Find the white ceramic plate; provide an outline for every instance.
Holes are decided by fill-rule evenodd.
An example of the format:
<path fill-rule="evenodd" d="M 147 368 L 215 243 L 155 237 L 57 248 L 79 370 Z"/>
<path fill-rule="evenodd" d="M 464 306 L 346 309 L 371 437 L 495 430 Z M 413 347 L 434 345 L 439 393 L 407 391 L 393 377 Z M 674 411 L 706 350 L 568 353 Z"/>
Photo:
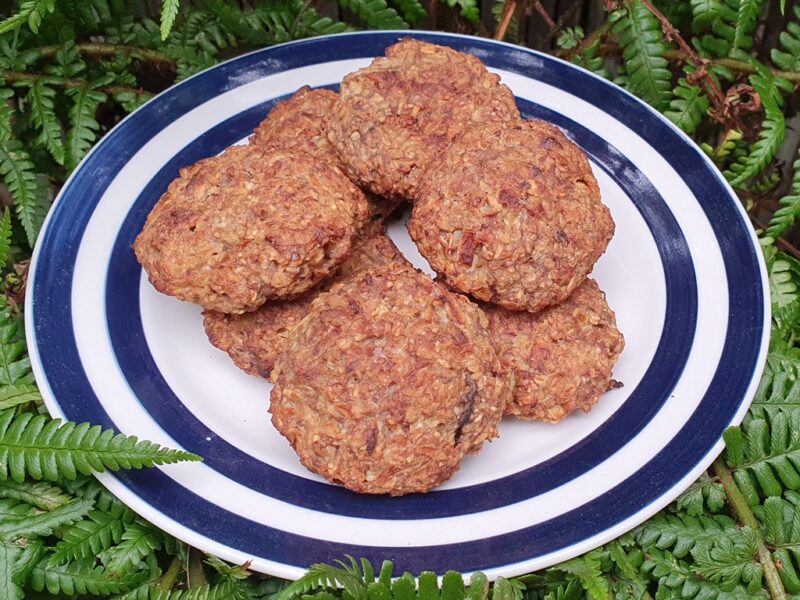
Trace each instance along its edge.
<path fill-rule="evenodd" d="M 395 560 L 396 570 L 485 571 L 491 576 L 519 574 L 573 557 L 623 533 L 657 511 L 693 481 L 721 449 L 721 432 L 742 419 L 763 370 L 770 310 L 763 261 L 747 217 L 725 181 L 697 147 L 657 113 L 627 93 L 581 69 L 533 51 L 486 40 L 448 34 L 373 32 L 321 38 L 278 46 L 231 60 L 169 89 L 125 120 L 100 142 L 66 184 L 42 232 L 34 256 L 26 314 L 31 359 L 48 408 L 55 415 L 99 424 L 204 455 L 204 463 L 101 476 L 101 481 L 142 516 L 186 542 L 233 561 L 253 560 L 253 568 L 283 577 L 298 577 L 309 564 L 350 555 Z M 476 54 L 515 92 L 522 114 L 554 122 L 586 151 L 617 225 L 617 234 L 594 272 L 626 338 L 626 347 L 613 375 L 626 386 L 606 394 L 590 415 L 573 415 L 557 426 L 503 420 L 500 439 L 465 460 L 460 471 L 440 489 L 428 494 L 396 498 L 355 495 L 307 472 L 268 419 L 269 384 L 244 374 L 206 341 L 198 308 L 157 293 L 145 279 L 130 247 L 149 211 L 181 168 L 244 140 L 274 104 L 303 85 L 335 87 L 345 74 L 365 65 L 405 34 Z M 400 222 L 391 227 L 391 236 L 414 263 L 426 269 Z"/>

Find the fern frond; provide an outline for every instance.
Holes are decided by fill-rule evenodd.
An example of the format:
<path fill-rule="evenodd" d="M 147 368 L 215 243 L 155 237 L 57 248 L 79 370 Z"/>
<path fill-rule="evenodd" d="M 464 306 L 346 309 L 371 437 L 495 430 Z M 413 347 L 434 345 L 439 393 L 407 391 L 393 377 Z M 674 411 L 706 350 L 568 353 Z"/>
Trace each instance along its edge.
<path fill-rule="evenodd" d="M 3 217 L 0 223 L 0 271 L 5 268 L 8 260 L 8 254 L 10 249 L 12 230 L 10 212 L 7 206 L 3 212 Z M 19 403 L 13 404 L 8 404 L 8 406 L 4 406 L 4 402 L 9 402 L 9 398 L 4 396 L 5 390 L 0 390 L 0 409 L 15 405 Z"/>
<path fill-rule="evenodd" d="M 460 15 L 468 21 L 474 23 L 478 21 L 480 17 L 479 8 L 476 0 L 446 0 L 447 5 L 452 8 L 460 7 Z"/>
<path fill-rule="evenodd" d="M 691 0 L 692 18 L 693 16 L 692 27 L 695 32 L 699 31 L 711 25 L 720 15 L 722 11 L 722 5 L 720 0 Z"/>
<path fill-rule="evenodd" d="M 55 112 L 54 99 L 56 95 L 55 89 L 47 84 L 57 83 L 57 80 L 51 78 L 39 77 L 30 87 L 27 98 L 30 105 L 30 113 L 34 126 L 41 131 L 37 141 L 47 149 L 58 164 L 64 165 L 65 151 L 60 124 Z"/>
<path fill-rule="evenodd" d="M 707 113 L 709 106 L 709 101 L 699 86 L 688 83 L 685 78 L 681 78 L 673 91 L 674 96 L 669 105 L 669 109 L 663 113 L 668 118 L 690 136 L 702 122 Z"/>
<path fill-rule="evenodd" d="M 399 9 L 403 19 L 408 23 L 413 25 L 421 21 L 427 17 L 427 11 L 419 0 L 394 0 L 393 3 Z"/>
<path fill-rule="evenodd" d="M 15 417 L 14 410 L 0 411 L 0 480 L 11 478 L 19 482 L 23 481 L 26 475 L 37 480 L 46 479 L 54 482 L 60 475 L 71 480 L 79 473 L 87 475 L 94 471 L 117 470 L 121 468 L 134 469 L 178 462 L 202 460 L 198 456 L 184 451 L 163 448 L 152 442 L 140 441 L 134 436 L 128 436 L 85 423 L 78 424 L 26 413 Z"/>
<path fill-rule="evenodd" d="M 692 568 L 694 572 L 711 581 L 720 584 L 723 589 L 734 589 L 741 581 L 746 584 L 748 592 L 754 593 L 760 591 L 763 574 L 763 569 L 756 557 L 758 550 L 757 534 L 748 527 L 742 527 L 739 538 L 720 537 L 712 543 L 696 545 L 691 552 L 695 562 Z"/>
<path fill-rule="evenodd" d="M 14 91 L 8 88 L 0 88 L 0 141 L 8 140 L 13 136 L 12 127 L 12 122 L 15 112 L 11 100 L 14 96 Z"/>
<path fill-rule="evenodd" d="M 667 67 L 667 60 L 662 56 L 667 47 L 658 21 L 648 9 L 637 0 L 626 4 L 623 15 L 614 25 L 613 32 L 621 47 L 626 68 L 627 86 L 631 91 L 659 110 L 665 110 L 669 104 L 671 96 L 671 75 Z"/>
<path fill-rule="evenodd" d="M 735 537 L 740 534 L 735 521 L 724 515 L 716 515 L 712 518 L 703 515 L 695 517 L 679 513 L 675 515 L 661 513 L 636 530 L 636 539 L 644 547 L 654 546 L 662 550 L 669 549 L 676 558 L 683 558 L 689 554 L 697 543 L 711 543 L 722 536 Z"/>
<path fill-rule="evenodd" d="M 341 6 L 351 11 L 363 22 L 372 29 L 407 29 L 408 25 L 393 8 L 389 7 L 384 0 L 339 0 Z"/>
<path fill-rule="evenodd" d="M 323 589 L 334 589 L 341 586 L 351 595 L 354 600 L 367 600 L 368 596 L 367 587 L 362 574 L 355 565 L 350 567 L 340 562 L 341 568 L 321 563 L 312 565 L 304 576 L 289 585 L 277 594 L 274 600 L 289 600 L 299 595 L 308 593 L 309 591 Z"/>
<path fill-rule="evenodd" d="M 97 138 L 100 127 L 99 123 L 95 120 L 95 115 L 100 104 L 106 101 L 107 97 L 104 93 L 89 86 L 83 86 L 67 90 L 67 95 L 71 97 L 73 103 L 69 111 L 70 128 L 67 133 L 66 154 L 66 166 L 69 171 L 73 170 L 95 142 Z"/>
<path fill-rule="evenodd" d="M 0 598 L 11 600 L 22 600 L 25 595 L 22 589 L 15 580 L 15 566 L 22 554 L 22 548 L 16 544 L 0 541 Z"/>
<path fill-rule="evenodd" d="M 168 591 L 154 590 L 149 597 L 150 600 L 247 600 L 247 589 L 243 584 L 233 581 L 226 581 L 216 585 L 207 585 L 189 590 L 175 591 Z"/>
<path fill-rule="evenodd" d="M 700 478 L 676 499 L 676 505 L 679 510 L 684 510 L 690 517 L 696 517 L 704 515 L 707 509 L 709 513 L 718 513 L 725 505 L 725 492 L 723 486 L 717 481 L 711 480 L 705 472 Z"/>
<path fill-rule="evenodd" d="M 30 579 L 30 586 L 35 591 L 40 592 L 46 589 L 51 594 L 93 594 L 106 596 L 125 592 L 141 584 L 146 577 L 146 573 L 131 573 L 110 577 L 102 567 L 95 567 L 93 559 L 70 562 L 63 565 L 49 565 L 47 557 L 36 565 L 31 572 Z"/>
<path fill-rule="evenodd" d="M 162 7 L 160 27 L 161 39 L 166 41 L 173 27 L 180 7 L 180 0 L 163 0 Z"/>
<path fill-rule="evenodd" d="M 777 90 L 779 83 L 766 69 L 761 68 L 759 73 L 750 76 L 750 81 L 754 89 L 760 96 L 765 112 L 765 118 L 757 141 L 746 156 L 739 160 L 725 174 L 732 186 L 738 186 L 760 173 L 773 159 L 777 153 L 784 139 L 786 129 L 780 94 Z"/>
<path fill-rule="evenodd" d="M 787 71 L 800 71 L 800 23 L 796 21 L 790 21 L 787 25 L 786 30 L 781 33 L 779 37 L 780 46 L 784 49 L 773 48 L 770 53 L 771 60 L 778 68 Z M 800 22 L 800 6 L 794 6 L 794 17 Z"/>
<path fill-rule="evenodd" d="M 601 550 L 590 551 L 590 552 L 580 557 L 555 565 L 553 569 L 567 573 L 576 576 L 585 590 L 594 598 L 609 598 L 609 582 L 603 574 L 599 557 Z"/>
<path fill-rule="evenodd" d="M 763 0 L 738 0 L 738 12 L 735 27 L 733 46 L 734 49 L 748 49 L 752 47 L 752 34 L 755 28 L 763 7 Z"/>
<path fill-rule="evenodd" d="M 0 387 L 10 386 L 33 385 L 33 377 L 31 372 L 30 361 L 27 355 L 21 318 L 13 315 L 11 308 L 6 305 L 4 299 L 0 299 Z"/>
<path fill-rule="evenodd" d="M 76 523 L 64 532 L 62 538 L 55 547 L 51 556 L 51 560 L 54 564 L 72 559 L 92 558 L 97 556 L 103 551 L 107 550 L 121 541 L 127 525 L 131 524 L 136 516 L 129 509 L 116 505 L 109 511 L 93 510 L 82 520 Z"/>
<path fill-rule="evenodd" d="M 776 350 L 768 354 L 763 376 L 751 406 L 751 413 L 753 417 L 767 419 L 772 413 L 780 411 L 789 412 L 800 410 L 800 356 L 794 356 L 793 353 L 781 350 Z M 794 316 L 800 316 L 800 312 Z"/>
<path fill-rule="evenodd" d="M 772 216 L 769 223 L 766 235 L 774 239 L 778 238 L 794 225 L 800 215 L 800 152 L 798 152 L 798 157 L 793 165 L 793 175 L 790 193 L 779 200 L 780 207 Z"/>
<path fill-rule="evenodd" d="M 21 501 L 36 507 L 41 510 L 47 511 L 51 511 L 67 503 L 71 500 L 71 496 L 65 493 L 59 488 L 48 483 L 42 482 L 35 483 L 31 482 L 18 483 L 11 480 L 0 481 L 0 498 L 8 498 Z"/>
<path fill-rule="evenodd" d="M 138 522 L 133 522 L 125 527 L 121 535 L 121 543 L 104 552 L 101 558 L 108 571 L 114 573 L 125 573 L 138 563 L 147 555 L 156 550 L 161 548 L 161 538 L 151 527 Z"/>
<path fill-rule="evenodd" d="M 71 524 L 80 519 L 92 508 L 93 503 L 82 499 L 75 499 L 48 512 L 39 513 L 23 520 L 7 523 L 0 523 L 0 538 L 12 541 L 21 537 L 42 536 L 51 535 L 54 529 Z"/>
<path fill-rule="evenodd" d="M 11 193 L 17 215 L 25 230 L 29 244 L 33 247 L 45 216 L 42 205 L 42 181 L 38 178 L 33 164 L 20 141 L 14 138 L 0 140 L 0 175 Z"/>
<path fill-rule="evenodd" d="M 26 503 L 8 499 L 0 500 L 0 523 L 4 523 L 13 521 L 17 521 L 33 515 L 35 510 L 34 507 Z"/>
<path fill-rule="evenodd" d="M 26 22 L 33 33 L 38 33 L 39 27 L 44 17 L 55 10 L 55 0 L 27 0 L 21 4 L 18 12 L 1 22 L 0 23 L 0 34 L 17 29 Z"/>

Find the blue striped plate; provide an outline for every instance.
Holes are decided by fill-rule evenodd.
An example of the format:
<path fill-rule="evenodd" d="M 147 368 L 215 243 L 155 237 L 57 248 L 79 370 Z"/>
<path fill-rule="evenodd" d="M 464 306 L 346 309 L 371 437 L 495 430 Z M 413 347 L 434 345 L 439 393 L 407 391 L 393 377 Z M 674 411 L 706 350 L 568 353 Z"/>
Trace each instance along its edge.
<path fill-rule="evenodd" d="M 483 39 L 436 33 L 367 32 L 290 43 L 236 58 L 172 87 L 122 122 L 95 147 L 65 186 L 49 216 L 34 253 L 26 315 L 30 357 L 50 413 L 76 421 L 89 421 L 203 455 L 206 462 L 101 476 L 102 483 L 145 518 L 188 543 L 232 561 L 252 560 L 255 570 L 295 578 L 311 563 L 352 555 L 394 560 L 398 570 L 482 570 L 493 576 L 519 574 L 573 557 L 625 532 L 659 510 L 698 477 L 720 450 L 722 430 L 742 419 L 762 372 L 769 330 L 769 304 L 764 265 L 753 230 L 732 191 L 702 152 L 669 122 L 633 96 L 579 68 L 540 53 Z M 627 345 L 613 375 L 626 385 L 605 395 L 590 415 L 573 415 L 557 426 L 504 420 L 500 438 L 466 461 L 453 479 L 433 493 L 400 498 L 357 496 L 304 470 L 284 439 L 272 428 L 267 411 L 270 384 L 242 373 L 205 339 L 199 309 L 153 291 L 130 250 L 148 212 L 181 168 L 245 139 L 271 107 L 304 84 L 330 87 L 407 34 L 476 55 L 513 90 L 523 115 L 557 123 L 587 153 L 617 225 L 617 234 L 594 272 L 616 314 Z M 401 249 L 420 267 L 426 268 L 400 222 L 390 230 Z"/>

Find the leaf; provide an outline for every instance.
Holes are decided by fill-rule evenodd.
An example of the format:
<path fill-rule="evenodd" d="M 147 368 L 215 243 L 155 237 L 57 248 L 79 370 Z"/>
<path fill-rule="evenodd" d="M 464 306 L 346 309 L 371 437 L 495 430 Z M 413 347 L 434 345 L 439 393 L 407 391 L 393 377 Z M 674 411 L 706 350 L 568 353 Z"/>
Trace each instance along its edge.
<path fill-rule="evenodd" d="M 0 141 L 0 175 L 11 193 L 17 215 L 25 230 L 30 247 L 33 248 L 46 213 L 46 206 L 43 201 L 47 196 L 45 179 L 37 176 L 33 163 L 19 140 L 12 138 Z"/>
<path fill-rule="evenodd" d="M 72 559 L 93 558 L 122 540 L 126 525 L 130 525 L 136 517 L 130 510 L 119 505 L 115 505 L 108 511 L 93 510 L 87 514 L 86 518 L 76 523 L 64 532 L 61 540 L 55 547 L 50 557 L 54 564 Z"/>
<path fill-rule="evenodd" d="M 693 15 L 692 27 L 694 31 L 699 31 L 712 24 L 720 15 L 722 11 L 722 5 L 720 0 L 691 0 L 692 15 Z"/>
<path fill-rule="evenodd" d="M 8 260 L 8 254 L 10 249 L 12 230 L 10 214 L 8 207 L 4 208 L 2 221 L 0 223 L 0 270 L 4 269 Z M 0 390 L 0 409 L 16 405 L 22 403 L 21 401 L 13 403 L 14 393 L 9 396 L 5 394 L 6 390 Z"/>
<path fill-rule="evenodd" d="M 460 15 L 468 21 L 473 23 L 477 23 L 480 17 L 479 7 L 478 6 L 476 0 L 446 0 L 447 5 L 452 8 L 459 7 L 461 8 Z"/>
<path fill-rule="evenodd" d="M 30 107 L 30 113 L 34 126 L 41 131 L 37 140 L 47 149 L 58 164 L 63 165 L 65 158 L 65 151 L 62 138 L 61 127 L 55 112 L 54 98 L 57 92 L 47 84 L 57 84 L 58 80 L 42 77 L 38 77 L 30 87 L 27 97 Z"/>
<path fill-rule="evenodd" d="M 407 29 L 408 25 L 398 14 L 394 9 L 389 7 L 384 0 L 339 0 L 341 6 L 353 12 L 360 20 L 373 29 Z"/>
<path fill-rule="evenodd" d="M 752 45 L 752 32 L 754 31 L 763 6 L 763 0 L 738 0 L 738 13 L 736 21 L 733 44 L 733 48 L 749 49 Z"/>
<path fill-rule="evenodd" d="M 354 600 L 368 600 L 367 588 L 362 575 L 355 564 L 354 560 L 350 557 L 351 565 L 349 566 L 339 561 L 340 567 L 333 566 L 320 563 L 312 565 L 303 576 L 282 590 L 275 596 L 274 600 L 289 600 L 298 595 L 305 594 L 312 590 L 325 589 L 334 589 L 339 586 L 343 587 Z"/>
<path fill-rule="evenodd" d="M 394 0 L 393 3 L 399 9 L 402 16 L 403 20 L 412 25 L 424 20 L 427 16 L 427 11 L 419 0 Z"/>
<path fill-rule="evenodd" d="M 123 573 L 127 572 L 147 555 L 162 547 L 160 536 L 151 527 L 138 522 L 134 522 L 126 526 L 121 536 L 122 542 L 103 553 L 102 560 L 106 567 L 107 571 L 114 573 Z"/>
<path fill-rule="evenodd" d="M 150 600 L 246 600 L 247 590 L 241 583 L 229 580 L 217 585 L 208 585 L 189 590 L 177 591 L 166 591 L 154 590 L 149 597 Z"/>
<path fill-rule="evenodd" d="M 9 543 L 4 541 L 0 541 L 0 598 L 7 600 L 21 600 L 25 597 L 22 589 L 14 580 L 14 572 L 15 566 L 22 553 L 22 548 L 15 544 Z"/>
<path fill-rule="evenodd" d="M 789 21 L 785 30 L 779 36 L 780 45 L 784 50 L 776 48 L 771 49 L 770 54 L 773 63 L 780 69 L 787 71 L 800 71 L 800 24 L 796 21 Z M 800 22 L 800 6 L 794 6 L 794 17 Z"/>
<path fill-rule="evenodd" d="M 91 502 L 80 499 L 75 499 L 48 512 L 39 513 L 24 519 L 8 523 L 0 523 L 0 539 L 12 541 L 21 537 L 42 536 L 51 535 L 54 529 L 70 524 L 82 518 L 94 506 Z"/>
<path fill-rule="evenodd" d="M 18 12 L 1 22 L 0 23 L 0 35 L 18 28 L 26 22 L 33 33 L 38 33 L 39 27 L 46 14 L 53 13 L 55 9 L 55 0 L 27 0 L 22 3 Z"/>
<path fill-rule="evenodd" d="M 668 549 L 678 558 L 682 558 L 688 555 L 697 543 L 711 543 L 722 537 L 735 538 L 741 534 L 734 520 L 724 515 L 717 515 L 712 518 L 704 515 L 693 517 L 687 514 L 678 513 L 674 515 L 667 513 L 660 513 L 636 530 L 636 539 L 645 548 L 652 546 L 663 550 Z"/>
<path fill-rule="evenodd" d="M 555 565 L 553 569 L 561 571 L 577 576 L 585 590 L 596 600 L 605 600 L 609 598 L 610 594 L 608 581 L 603 575 L 598 557 L 600 551 L 596 550 L 577 558 Z"/>
<path fill-rule="evenodd" d="M 44 482 L 35 483 L 31 482 L 18 483 L 11 480 L 0 481 L 0 498 L 9 498 L 22 501 L 45 511 L 51 511 L 65 504 L 70 501 L 71 497 L 65 493 L 59 488 Z"/>
<path fill-rule="evenodd" d="M 8 499 L 0 500 L 0 523 L 5 523 L 20 520 L 33 515 L 35 510 L 32 506 L 26 503 Z"/>
<path fill-rule="evenodd" d="M 40 403 L 42 399 L 39 390 L 35 385 L 22 384 L 20 385 L 11 385 L 0 388 L 0 410 L 30 403 Z M 6 219 L 5 217 L 0 225 L 0 258 L 3 252 L 2 237 L 5 235 Z M 6 207 L 5 216 L 8 216 L 8 210 Z M 10 220 L 8 229 L 10 238 Z"/>
<path fill-rule="evenodd" d="M 0 386 L 9 386 L 28 385 L 32 383 L 33 379 L 30 368 L 30 362 L 27 356 L 22 325 L 21 314 L 15 317 L 10 309 L 6 304 L 4 298 L 0 298 Z"/>
<path fill-rule="evenodd" d="M 168 37 L 172 29 L 180 7 L 180 0 L 163 0 L 162 7 L 160 31 L 162 40 L 166 40 Z"/>
<path fill-rule="evenodd" d="M 67 94 L 73 101 L 69 111 L 70 128 L 67 134 L 66 151 L 66 166 L 69 171 L 73 170 L 87 153 L 96 140 L 99 132 L 100 126 L 95 117 L 99 105 L 107 100 L 106 94 L 88 85 L 67 90 Z"/>
<path fill-rule="evenodd" d="M 147 576 L 145 572 L 124 574 L 110 577 L 102 567 L 94 567 L 94 560 L 84 560 L 67 563 L 63 565 L 50 565 L 46 557 L 31 571 L 30 585 L 33 590 L 40 592 L 46 589 L 51 594 L 93 594 L 105 596 L 125 592 L 141 584 Z"/>
<path fill-rule="evenodd" d="M 709 101 L 699 86 L 688 83 L 685 78 L 681 78 L 673 92 L 674 96 L 669 104 L 669 109 L 664 111 L 664 115 L 688 134 L 693 134 L 706 116 L 709 106 Z"/>
<path fill-rule="evenodd" d="M 60 476 L 73 480 L 79 473 L 87 475 L 93 472 L 115 471 L 121 468 L 134 469 L 184 461 L 198 461 L 202 458 L 188 452 L 163 448 L 152 442 L 139 440 L 134 436 L 128 436 L 85 423 L 78 424 L 26 413 L 15 417 L 13 409 L 0 412 L 0 480 L 10 478 L 21 483 L 26 475 L 36 480 L 44 479 L 54 481 Z"/>
<path fill-rule="evenodd" d="M 692 517 L 698 517 L 704 515 L 707 509 L 710 513 L 717 513 L 725 506 L 725 494 L 724 489 L 718 481 L 711 480 L 707 474 L 703 474 L 698 481 L 693 484 L 676 499 L 676 505 L 679 510 L 685 510 L 688 515 Z"/>
<path fill-rule="evenodd" d="M 667 60 L 662 56 L 667 48 L 663 38 L 663 33 L 657 20 L 651 12 L 637 0 L 625 4 L 623 15 L 614 25 L 613 32 L 622 48 L 622 52 L 627 74 L 627 85 L 631 92 L 639 96 L 658 110 L 665 110 L 670 103 L 671 95 L 671 75 L 667 67 Z"/>
<path fill-rule="evenodd" d="M 747 590 L 754 593 L 761 590 L 761 582 L 763 574 L 763 569 L 756 558 L 758 547 L 757 536 L 750 528 L 744 527 L 740 538 L 735 540 L 727 537 L 722 537 L 709 544 L 698 544 L 691 552 L 696 564 L 691 568 L 694 572 L 708 579 L 713 582 L 721 584 L 723 590 L 732 590 L 742 581 L 747 584 Z"/>

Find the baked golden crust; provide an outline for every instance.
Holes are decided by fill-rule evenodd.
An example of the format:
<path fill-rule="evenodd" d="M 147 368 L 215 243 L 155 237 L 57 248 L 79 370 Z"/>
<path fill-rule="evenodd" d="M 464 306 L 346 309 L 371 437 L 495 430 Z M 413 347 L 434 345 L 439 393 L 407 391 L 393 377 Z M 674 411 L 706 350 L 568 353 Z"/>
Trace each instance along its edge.
<path fill-rule="evenodd" d="M 326 137 L 331 112 L 338 97 L 338 93 L 325 89 L 315 89 L 305 86 L 292 95 L 289 99 L 277 104 L 255 130 L 250 143 L 264 147 L 278 147 L 306 152 L 343 170 L 337 151 Z M 386 199 L 368 192 L 366 196 L 369 203 L 370 217 L 374 219 L 384 219 L 391 215 L 400 203 L 400 199 Z"/>
<path fill-rule="evenodd" d="M 357 492 L 399 495 L 430 490 L 450 477 L 457 469 L 462 457 L 497 435 L 497 426 L 511 393 L 512 381 L 503 371 L 488 334 L 486 316 L 464 296 L 452 293 L 411 268 L 402 266 L 385 270 L 368 270 L 345 284 L 338 284 L 312 302 L 311 313 L 292 330 L 272 372 L 273 387 L 270 410 L 274 425 L 289 441 L 306 467 L 328 479 Z"/>
<path fill-rule="evenodd" d="M 517 121 L 520 117 L 511 91 L 475 57 L 444 47 L 405 38 L 386 50 L 386 57 L 376 58 L 370 66 L 344 77 L 330 123 L 329 138 L 340 153 L 347 174 L 361 186 L 383 197 L 413 199 L 416 195 L 420 174 L 457 135 L 472 124 L 499 121 Z"/>
<path fill-rule="evenodd" d="M 133 245 L 136 255 L 157 290 L 220 312 L 239 313 L 255 310 L 268 299 L 290 298 L 301 294 L 335 271 L 349 253 L 352 236 L 366 220 L 368 209 L 363 193 L 338 170 L 306 154 L 287 150 L 240 146 L 185 168 L 152 210 L 143 229 Z"/>
<path fill-rule="evenodd" d="M 409 231 L 420 252 L 447 284 L 478 299 L 516 310 L 536 311 L 562 301 L 583 281 L 605 249 L 615 230 L 609 210 L 601 203 L 599 189 L 585 154 L 557 128 L 541 121 L 523 121 L 513 125 L 474 126 L 450 146 L 426 173 L 409 224 Z"/>
<path fill-rule="evenodd" d="M 589 411 L 603 393 L 615 385 L 611 378 L 612 369 L 624 347 L 624 340 L 617 328 L 614 313 L 609 307 L 602 292 L 593 280 L 587 279 L 563 302 L 535 314 L 509 310 L 494 306 L 484 305 L 494 343 L 503 366 L 513 372 L 515 384 L 512 401 L 506 405 L 506 413 L 523 419 L 556 423 L 575 410 Z"/>
<path fill-rule="evenodd" d="M 314 299 L 334 284 L 348 281 L 364 270 L 387 268 L 391 265 L 408 264 L 385 232 L 382 225 L 372 224 L 365 233 L 353 239 L 351 251 L 335 275 L 325 280 L 299 298 L 285 301 L 268 302 L 255 311 L 239 315 L 231 315 L 214 311 L 204 311 L 204 327 L 211 343 L 228 354 L 237 366 L 250 374 L 268 377 L 278 356 L 281 352 L 289 333 L 309 312 Z"/>

